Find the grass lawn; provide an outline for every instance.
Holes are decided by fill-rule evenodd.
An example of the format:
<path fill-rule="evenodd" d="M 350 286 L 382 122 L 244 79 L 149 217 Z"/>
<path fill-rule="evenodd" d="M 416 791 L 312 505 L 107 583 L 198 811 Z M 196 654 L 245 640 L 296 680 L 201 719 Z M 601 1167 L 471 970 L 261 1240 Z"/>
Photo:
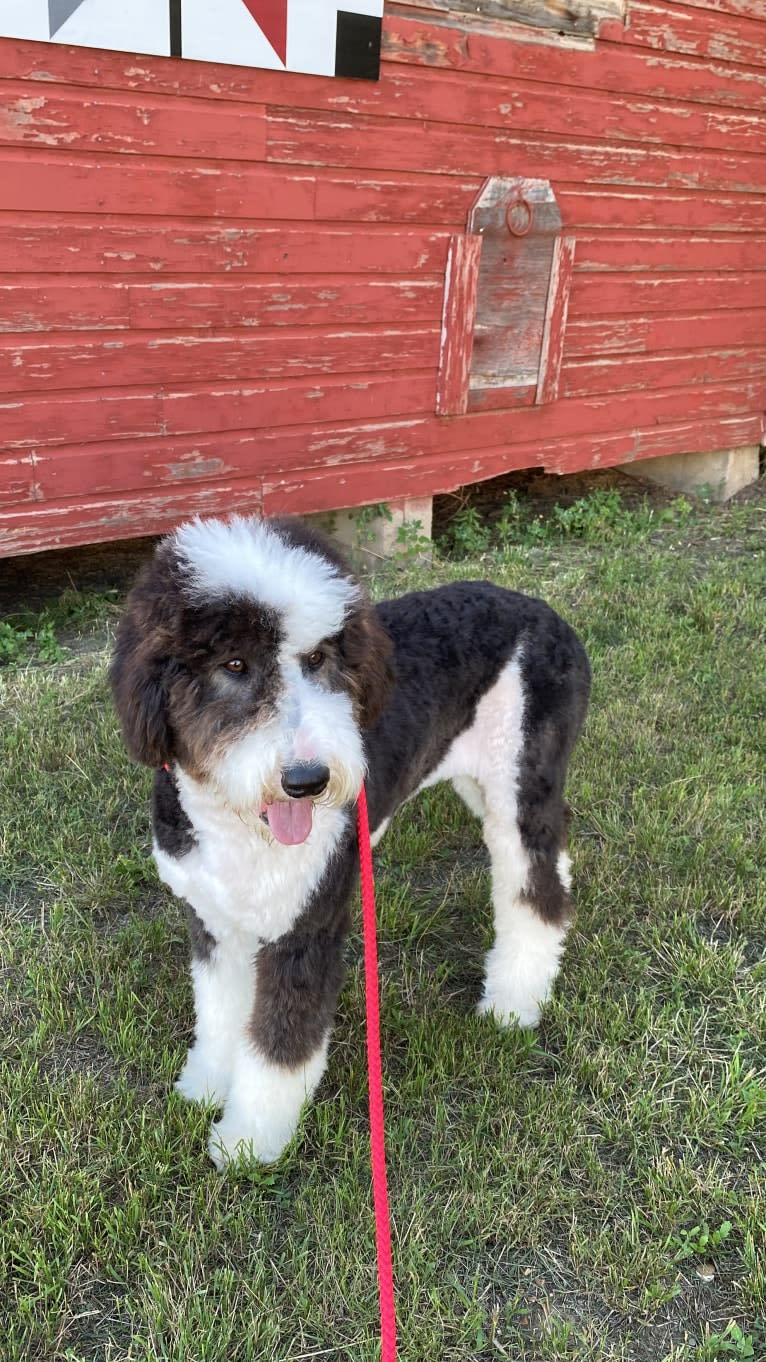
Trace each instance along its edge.
<path fill-rule="evenodd" d="M 372 581 L 376 595 L 465 576 L 483 576 L 549 599 L 582 633 L 595 670 L 592 710 L 570 774 L 577 915 L 556 994 L 536 1034 L 502 1030 L 473 1016 L 490 929 L 487 867 L 478 827 L 450 791 L 431 791 L 399 816 L 377 853 L 387 1137 L 402 1362 L 629 1362 L 709 1362 L 766 1357 L 766 900 L 763 850 L 766 489 L 756 495 L 725 509 L 675 502 L 662 515 L 603 496 L 537 521 L 512 499 L 491 528 L 467 507 L 447 531 L 454 552 L 426 570 L 405 564 Z M 189 1040 L 192 1016 L 183 910 L 158 883 L 149 856 L 148 773 L 132 767 L 122 749 L 104 678 L 116 598 L 71 594 L 42 613 L 0 624 L 0 909 L 3 1158 L 0 1162 L 0 1356 L 8 1362 L 295 1362 L 375 1359 L 379 1349 L 369 1168 L 360 934 L 352 937 L 328 1074 L 294 1144 L 278 1165 L 240 1177 L 217 1175 L 204 1152 L 210 1113 L 187 1105 L 171 1090 Z"/>

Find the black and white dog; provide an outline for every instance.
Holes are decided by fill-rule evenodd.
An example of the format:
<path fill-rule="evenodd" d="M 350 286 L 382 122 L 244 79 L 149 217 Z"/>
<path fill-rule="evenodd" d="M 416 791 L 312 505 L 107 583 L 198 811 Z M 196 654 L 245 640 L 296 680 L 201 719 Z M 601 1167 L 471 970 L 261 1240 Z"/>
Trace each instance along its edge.
<path fill-rule="evenodd" d="M 373 606 L 337 551 L 300 521 L 233 518 L 186 523 L 161 543 L 131 595 L 118 633 L 110 680 L 132 758 L 155 769 L 153 797 L 154 854 L 161 877 L 190 908 L 196 1035 L 176 1087 L 186 1098 L 220 1104 L 224 1113 L 211 1129 L 210 1154 L 219 1168 L 244 1155 L 274 1161 L 295 1132 L 304 1100 L 314 1092 L 325 1068 L 357 868 L 356 797 L 365 778 L 375 842 L 400 804 L 425 787 L 448 779 L 480 820 L 491 857 L 495 931 L 480 1008 L 502 1022 L 533 1026 L 555 980 L 571 916 L 564 788 L 567 762 L 586 713 L 590 676 L 586 654 L 574 631 L 544 603 L 484 582 L 459 582 Z"/>

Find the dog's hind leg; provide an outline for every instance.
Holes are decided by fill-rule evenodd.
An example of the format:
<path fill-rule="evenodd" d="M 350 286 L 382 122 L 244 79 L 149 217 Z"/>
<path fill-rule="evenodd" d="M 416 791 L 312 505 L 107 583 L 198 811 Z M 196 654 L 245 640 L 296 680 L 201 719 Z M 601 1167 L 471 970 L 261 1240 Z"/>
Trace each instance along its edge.
<path fill-rule="evenodd" d="M 452 778 L 453 788 L 469 809 L 478 819 L 483 820 L 487 811 L 486 803 L 482 788 L 478 781 L 468 775 L 458 775 Z"/>
<path fill-rule="evenodd" d="M 537 1024 L 542 1006 L 550 996 L 559 967 L 571 916 L 569 898 L 569 858 L 562 848 L 529 848 L 518 820 L 489 811 L 484 823 L 484 836 L 491 858 L 495 938 L 486 960 L 485 988 L 478 1011 L 492 1014 L 500 1024 L 518 1023 L 529 1028 Z"/>

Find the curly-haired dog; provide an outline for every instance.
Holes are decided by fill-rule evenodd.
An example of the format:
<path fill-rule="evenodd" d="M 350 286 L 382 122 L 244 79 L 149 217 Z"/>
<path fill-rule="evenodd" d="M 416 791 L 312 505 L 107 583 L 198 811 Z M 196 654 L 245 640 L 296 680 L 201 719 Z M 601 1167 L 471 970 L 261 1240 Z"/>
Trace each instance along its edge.
<path fill-rule="evenodd" d="M 160 875 L 190 910 L 196 1037 L 176 1086 L 185 1097 L 222 1104 L 223 1114 L 211 1129 L 210 1154 L 219 1167 L 245 1153 L 267 1161 L 277 1158 L 295 1131 L 303 1103 L 314 1092 L 325 1068 L 357 868 L 355 801 L 366 778 L 371 828 L 379 839 L 396 809 L 420 789 L 448 779 L 480 820 L 491 859 L 495 933 L 479 1009 L 503 1021 L 533 1026 L 555 980 L 571 915 L 563 790 L 568 759 L 584 718 L 589 690 L 589 661 L 574 631 L 544 603 L 484 582 L 459 582 L 373 606 L 335 548 L 296 519 L 188 522 L 162 542 L 131 596 L 118 632 L 110 680 L 132 758 L 155 769 L 153 796 L 154 853 Z"/>

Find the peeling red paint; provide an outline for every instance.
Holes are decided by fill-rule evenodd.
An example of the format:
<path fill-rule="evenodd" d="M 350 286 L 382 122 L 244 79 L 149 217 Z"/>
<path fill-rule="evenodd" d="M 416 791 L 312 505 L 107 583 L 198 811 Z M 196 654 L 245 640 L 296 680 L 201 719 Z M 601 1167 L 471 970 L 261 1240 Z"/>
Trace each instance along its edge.
<path fill-rule="evenodd" d="M 460 20 L 430 6 L 387 4 L 381 82 L 339 81 L 1 40 L 4 97 L 0 114 L 0 554 L 164 530 L 188 513 L 237 509 L 306 511 L 443 490 L 514 467 L 544 466 L 556 471 L 759 442 L 766 404 L 766 6 L 756 0 L 744 15 L 733 0 L 630 0 L 629 23 L 601 18 L 595 38 L 518 40 L 503 21 Z M 508 397 L 488 389 L 476 411 L 457 399 L 470 357 L 470 288 L 443 312 L 446 270 L 474 266 L 467 214 L 490 176 L 549 180 L 560 209 L 559 290 L 550 292 L 534 380 Z"/>

